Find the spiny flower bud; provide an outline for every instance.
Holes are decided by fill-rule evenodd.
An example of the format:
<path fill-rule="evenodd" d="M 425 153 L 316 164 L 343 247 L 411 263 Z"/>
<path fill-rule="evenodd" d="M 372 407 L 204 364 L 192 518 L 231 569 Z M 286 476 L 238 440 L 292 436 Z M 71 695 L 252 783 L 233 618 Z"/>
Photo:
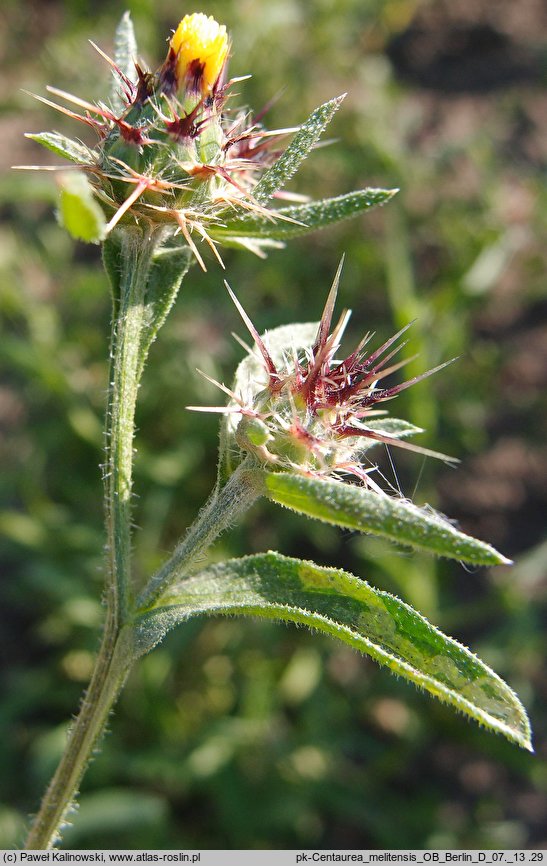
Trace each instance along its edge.
<path fill-rule="evenodd" d="M 183 87 L 202 96 L 208 96 L 218 83 L 227 58 L 229 47 L 228 35 L 225 26 L 218 24 L 213 18 L 202 13 L 194 13 L 183 18 L 170 41 L 169 53 L 166 63 L 174 62 L 177 87 Z"/>
<path fill-rule="evenodd" d="M 145 224 L 169 228 L 182 236 L 203 268 L 205 264 L 194 239 L 204 240 L 222 264 L 216 245 L 226 239 L 222 233 L 226 220 L 253 215 L 274 222 L 278 220 L 295 221 L 263 206 L 252 195 L 262 172 L 280 156 L 274 142 L 294 128 L 268 132 L 245 110 L 227 111 L 226 104 L 232 81 L 224 82 L 229 43 L 226 28 L 204 14 L 194 13 L 183 18 L 170 41 L 166 60 L 156 73 L 146 71 L 137 63 L 127 65 L 125 71 L 98 48 L 99 52 L 110 64 L 122 90 L 116 93 L 112 109 L 102 102 L 94 104 L 54 88 L 48 89 L 62 100 L 78 107 L 82 114 L 39 97 L 42 101 L 92 128 L 99 137 L 93 149 L 50 132 L 31 136 L 56 153 L 61 153 L 79 165 L 87 174 L 108 221 L 104 236 L 115 227 Z M 241 244 L 259 254 L 261 246 L 276 245 L 270 239 L 242 237 Z"/>
<path fill-rule="evenodd" d="M 341 265 L 329 294 L 321 320 L 313 335 L 309 325 L 283 327 L 260 337 L 235 295 L 228 289 L 254 341 L 258 354 L 252 351 L 241 364 L 234 391 L 219 385 L 232 399 L 227 407 L 213 407 L 204 410 L 226 413 L 226 439 L 228 447 L 236 445 L 242 454 L 251 453 L 272 470 L 288 470 L 319 476 L 354 476 L 376 491 L 382 493 L 382 489 L 369 475 L 377 466 L 362 464 L 363 454 L 375 443 L 384 443 L 450 461 L 446 456 L 407 442 L 402 438 L 423 431 L 406 422 L 387 418 L 379 407 L 405 389 L 444 367 L 448 362 L 402 383 L 385 387 L 380 382 L 406 364 L 406 360 L 390 363 L 404 343 L 398 342 L 408 325 L 369 354 L 365 349 L 372 335 L 368 334 L 344 360 L 337 360 L 341 339 L 350 315 L 346 309 L 330 333 Z"/>

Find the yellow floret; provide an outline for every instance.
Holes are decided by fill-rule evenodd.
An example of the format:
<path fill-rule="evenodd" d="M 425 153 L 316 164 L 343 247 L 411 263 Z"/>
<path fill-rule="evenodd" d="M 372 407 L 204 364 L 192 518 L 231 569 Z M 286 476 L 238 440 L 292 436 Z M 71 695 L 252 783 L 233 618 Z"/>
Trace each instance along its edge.
<path fill-rule="evenodd" d="M 212 89 L 219 76 L 226 59 L 229 47 L 227 31 L 224 25 L 219 25 L 212 16 L 207 16 L 201 12 L 184 16 L 170 42 L 170 46 L 177 56 L 177 78 L 181 82 L 193 75 L 197 87 L 203 95 L 208 94 Z"/>

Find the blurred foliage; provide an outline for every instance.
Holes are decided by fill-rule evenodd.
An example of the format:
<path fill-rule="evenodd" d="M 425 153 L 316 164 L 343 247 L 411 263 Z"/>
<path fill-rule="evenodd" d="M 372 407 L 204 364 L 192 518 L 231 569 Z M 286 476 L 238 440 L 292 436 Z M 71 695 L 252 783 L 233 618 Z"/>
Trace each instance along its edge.
<path fill-rule="evenodd" d="M 349 342 L 370 327 L 382 338 L 415 317 L 408 349 L 411 375 L 458 354 L 459 362 L 398 398 L 397 414 L 429 430 L 422 444 L 459 456 L 463 465 L 454 471 L 405 454 L 383 462 L 387 478 L 421 503 L 430 502 L 518 561 L 513 569 L 469 571 L 301 519 L 263 503 L 216 547 L 218 557 L 275 548 L 346 569 L 402 596 L 446 631 L 473 648 L 515 688 L 530 711 L 537 741 L 535 758 L 475 727 L 347 649 L 301 630 L 260 622 L 207 620 L 180 628 L 138 666 L 123 694 L 108 736 L 83 785 L 78 820 L 65 837 L 66 847 L 252 848 L 339 847 L 543 847 L 547 822 L 545 615 L 547 548 L 543 539 L 547 497 L 547 298 L 545 294 L 547 205 L 546 12 L 538 3 L 396 0 L 274 0 L 267 2 L 233 1 L 201 7 L 227 24 L 233 36 L 232 75 L 254 74 L 238 88 L 255 110 L 278 96 L 268 115 L 271 127 L 297 124 L 318 104 L 347 89 L 348 97 L 330 129 L 337 141 L 316 151 L 299 176 L 297 191 L 325 197 L 365 186 L 402 187 L 399 196 L 382 210 L 294 243 L 262 262 L 240 252 L 226 254 L 229 280 L 260 329 L 318 317 L 341 252 L 347 252 L 340 299 L 355 311 Z M 0 715 L 0 848 L 16 845 L 62 750 L 64 733 L 90 672 L 101 616 L 103 538 L 100 471 L 109 323 L 108 290 L 97 247 L 74 244 L 55 222 L 56 188 L 51 175 L 8 172 L 10 164 L 41 162 L 45 156 L 21 133 L 55 128 L 74 133 L 70 122 L 32 103 L 20 88 L 42 93 L 47 82 L 92 99 L 105 93 L 108 71 L 85 41 L 90 37 L 108 51 L 125 3 L 81 0 L 19 3 L 7 0 L 2 4 L 0 135 L 0 287 L 2 383 L 0 389 L 3 594 L 0 627 L 5 660 Z M 205 499 L 215 476 L 216 419 L 186 412 L 185 405 L 218 402 L 217 393 L 195 371 L 197 367 L 227 383 L 242 352 L 229 334 L 242 326 L 222 287 L 222 276 L 213 261 L 206 275 L 194 269 L 150 359 L 141 391 L 137 443 L 135 564 L 142 578 L 158 565 Z M 184 12 L 173 0 L 135 0 L 130 4 L 143 56 L 153 65 L 162 57 L 165 37 Z"/>

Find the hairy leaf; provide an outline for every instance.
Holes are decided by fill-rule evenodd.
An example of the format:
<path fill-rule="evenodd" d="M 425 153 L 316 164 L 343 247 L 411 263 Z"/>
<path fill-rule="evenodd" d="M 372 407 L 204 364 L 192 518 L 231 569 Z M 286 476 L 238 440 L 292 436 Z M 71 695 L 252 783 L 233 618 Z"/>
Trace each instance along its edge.
<path fill-rule="evenodd" d="M 263 175 L 253 190 L 253 197 L 262 204 L 267 202 L 275 192 L 284 186 L 295 173 L 312 148 L 317 142 L 328 124 L 339 107 L 345 94 L 326 103 L 314 110 L 306 122 L 301 126 L 289 145 L 281 156 Z"/>
<path fill-rule="evenodd" d="M 246 615 L 299 623 L 338 639 L 363 653 L 489 728 L 531 750 L 530 729 L 526 713 L 516 695 L 494 672 L 463 646 L 443 634 L 409 606 L 390 594 L 377 590 L 350 574 L 270 552 L 215 565 L 194 576 L 171 587 L 158 601 L 154 608 L 141 613 L 135 624 L 137 654 L 147 653 L 174 626 L 198 614 Z"/>
<path fill-rule="evenodd" d="M 94 197 L 92 188 L 84 174 L 80 172 L 74 173 L 63 173 L 59 180 L 61 188 L 58 214 L 60 222 L 74 238 L 88 242 L 98 243 L 104 236 L 106 221 L 104 214 Z"/>
<path fill-rule="evenodd" d="M 94 156 L 91 150 L 81 143 L 55 132 L 43 132 L 41 133 L 28 133 L 24 136 L 35 141 L 47 149 L 60 156 L 72 162 L 82 165 L 87 165 L 92 164 L 94 160 Z"/>
<path fill-rule="evenodd" d="M 164 322 L 175 300 L 183 280 L 192 262 L 191 252 L 185 244 L 161 246 L 154 256 L 148 276 L 145 297 L 144 321 L 139 352 L 140 356 L 140 375 L 144 366 L 150 346 Z M 103 263 L 111 284 L 113 304 L 113 317 L 117 317 L 119 308 L 121 287 L 120 283 L 122 268 L 122 231 L 116 230 L 108 235 L 103 244 Z"/>
<path fill-rule="evenodd" d="M 144 314 L 145 322 L 142 333 L 140 349 L 141 363 L 140 370 L 142 371 L 150 346 L 164 322 L 176 298 L 183 279 L 187 272 L 192 261 L 192 254 L 186 244 L 175 246 L 161 247 L 155 254 L 148 278 L 145 300 L 145 310 Z"/>
<path fill-rule="evenodd" d="M 283 240 L 306 234 L 334 223 L 348 219 L 388 201 L 396 194 L 397 190 L 365 189 L 330 199 L 282 208 L 273 213 L 297 222 L 292 222 L 282 219 L 276 221 L 250 214 L 236 220 L 224 220 L 222 227 L 215 229 L 215 236 L 224 241 L 236 240 L 240 237 L 263 239 Z"/>
<path fill-rule="evenodd" d="M 115 31 L 114 52 L 114 61 L 120 72 L 135 84 L 138 78 L 135 66 L 138 51 L 134 28 L 129 11 L 125 11 Z M 111 102 L 114 113 L 120 113 L 125 109 L 126 104 L 121 93 L 122 81 L 113 69 L 113 79 L 111 91 Z"/>
<path fill-rule="evenodd" d="M 385 537 L 393 541 L 440 555 L 479 565 L 506 564 L 510 562 L 491 546 L 459 531 L 440 514 L 428 508 L 421 508 L 406 500 L 370 491 L 364 488 L 327 478 L 319 478 L 283 472 L 264 472 L 265 495 L 272 500 L 293 510 L 328 523 Z"/>
<path fill-rule="evenodd" d="M 392 437 L 401 439 L 413 436 L 424 432 L 423 428 L 418 427 L 415 425 L 402 419 L 394 418 L 387 416 L 385 417 L 366 419 L 366 426 L 378 433 L 385 434 Z M 368 448 L 378 444 L 378 442 L 372 441 L 369 443 L 363 438 L 363 445 Z"/>

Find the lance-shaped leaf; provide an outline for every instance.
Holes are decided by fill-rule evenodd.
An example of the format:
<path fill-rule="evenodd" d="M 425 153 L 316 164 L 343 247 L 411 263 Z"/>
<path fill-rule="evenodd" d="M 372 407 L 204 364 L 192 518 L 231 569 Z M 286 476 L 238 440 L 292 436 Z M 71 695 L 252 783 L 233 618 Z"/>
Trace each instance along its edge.
<path fill-rule="evenodd" d="M 402 419 L 388 417 L 374 418 L 367 420 L 366 425 L 369 429 L 381 434 L 392 437 L 402 439 L 410 437 L 424 432 L 423 428 L 418 427 L 415 425 Z M 372 439 L 369 443 L 364 438 L 363 443 L 364 448 L 369 448 L 379 444 Z"/>
<path fill-rule="evenodd" d="M 264 494 L 270 499 L 293 510 L 314 518 L 343 527 L 382 536 L 399 543 L 440 555 L 479 565 L 509 564 L 511 562 L 489 545 L 458 530 L 441 515 L 431 509 L 421 508 L 403 499 L 374 492 L 367 489 L 328 478 L 323 478 L 293 474 L 288 472 L 264 472 Z"/>
<path fill-rule="evenodd" d="M 289 145 L 278 159 L 263 175 L 253 190 L 253 197 L 261 204 L 268 202 L 275 192 L 284 186 L 295 173 L 309 152 L 317 142 L 328 124 L 344 99 L 345 94 L 330 101 L 315 109 L 305 123 L 301 126 Z"/>
<path fill-rule="evenodd" d="M 58 133 L 54 132 L 44 132 L 40 133 L 26 133 L 25 137 L 35 141 L 55 154 L 75 163 L 82 165 L 89 165 L 94 163 L 95 159 L 93 152 L 83 144 Z"/>
<path fill-rule="evenodd" d="M 173 626 L 202 613 L 230 615 L 239 614 L 298 623 L 327 634 L 370 656 L 378 662 L 489 728 L 500 733 L 531 751 L 530 728 L 526 713 L 516 695 L 497 675 L 466 648 L 443 634 L 409 606 L 390 594 L 376 590 L 351 574 L 271 552 L 215 565 L 196 575 L 171 587 L 158 601 L 155 607 L 140 614 L 135 623 L 136 653 L 147 653 Z"/>
<path fill-rule="evenodd" d="M 192 253 L 184 243 L 177 244 L 172 239 L 170 245 L 161 247 L 156 252 L 148 276 L 144 304 L 144 326 L 142 330 L 139 352 L 141 374 L 150 347 L 167 316 L 176 298 L 183 279 L 187 272 L 192 261 Z M 122 232 L 116 230 L 108 234 L 103 244 L 103 263 L 111 284 L 113 305 L 113 318 L 117 318 L 119 310 L 121 287 L 120 282 L 123 266 L 123 253 Z"/>
<path fill-rule="evenodd" d="M 215 228 L 214 235 L 225 243 L 243 237 L 259 240 L 267 239 L 284 240 L 306 234 L 334 223 L 354 217 L 388 201 L 396 194 L 397 190 L 373 189 L 369 188 L 325 200 L 282 208 L 271 213 L 296 221 L 292 222 L 282 219 L 274 221 L 270 218 L 248 214 L 239 219 L 224 220 L 222 227 Z"/>
<path fill-rule="evenodd" d="M 114 50 L 114 62 L 122 74 L 132 83 L 136 83 L 138 79 L 135 63 L 138 49 L 133 25 L 129 11 L 125 11 L 115 31 Z M 121 93 L 122 82 L 114 69 L 111 93 L 112 110 L 117 114 L 122 112 L 126 106 Z"/>
<path fill-rule="evenodd" d="M 60 190 L 60 197 L 58 213 L 60 222 L 75 239 L 96 243 L 103 239 L 106 227 L 106 221 L 103 211 L 94 197 L 92 188 L 84 174 L 80 172 L 70 173 L 66 172 L 59 178 Z"/>
<path fill-rule="evenodd" d="M 140 350 L 140 365 L 141 373 L 149 350 L 175 301 L 183 279 L 189 268 L 193 258 L 191 250 L 184 244 L 160 247 L 156 253 L 148 277 L 145 300 L 144 320 L 145 324 L 142 332 Z"/>

